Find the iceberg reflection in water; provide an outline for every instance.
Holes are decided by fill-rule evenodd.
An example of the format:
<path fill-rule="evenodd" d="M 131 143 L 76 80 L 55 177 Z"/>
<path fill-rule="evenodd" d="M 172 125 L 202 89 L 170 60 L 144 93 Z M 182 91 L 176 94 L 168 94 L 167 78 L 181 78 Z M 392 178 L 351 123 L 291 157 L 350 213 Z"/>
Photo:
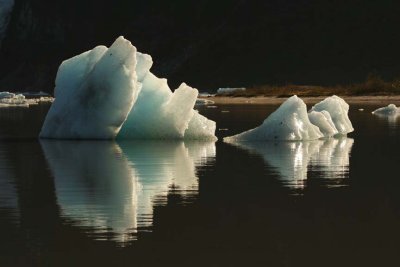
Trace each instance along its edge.
<path fill-rule="evenodd" d="M 152 225 L 153 205 L 158 204 L 165 204 L 168 193 L 173 189 L 182 195 L 197 194 L 198 186 L 198 180 L 196 174 L 196 167 L 205 164 L 209 158 L 215 158 L 215 142 L 159 142 L 155 141 L 133 142 L 85 141 L 64 141 L 42 140 L 41 143 L 45 156 L 55 180 L 57 198 L 63 217 L 71 220 L 84 229 L 97 240 L 108 239 L 124 242 L 134 239 L 138 229 Z"/>
<path fill-rule="evenodd" d="M 318 172 L 317 177 L 328 179 L 325 184 L 328 187 L 341 185 L 339 181 L 343 178 L 348 177 L 349 167 L 349 159 L 354 140 L 350 138 L 331 138 L 331 139 L 302 142 L 238 142 L 233 144 L 252 152 L 261 155 L 267 164 L 268 164 L 275 170 L 283 184 L 289 188 L 298 189 L 304 188 L 306 184 L 308 172 L 312 171 Z"/>

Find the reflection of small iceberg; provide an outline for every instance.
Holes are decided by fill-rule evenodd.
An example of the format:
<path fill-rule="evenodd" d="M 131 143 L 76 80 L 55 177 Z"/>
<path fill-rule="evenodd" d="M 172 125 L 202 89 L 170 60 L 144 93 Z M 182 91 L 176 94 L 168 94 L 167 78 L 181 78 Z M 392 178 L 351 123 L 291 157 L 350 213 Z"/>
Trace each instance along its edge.
<path fill-rule="evenodd" d="M 306 142 L 251 142 L 233 143 L 238 146 L 261 155 L 268 164 L 275 169 L 283 183 L 290 188 L 304 188 L 307 178 L 309 169 L 317 169 L 323 172 L 322 178 L 343 178 L 347 176 L 349 167 L 349 156 L 354 140 L 349 138 L 336 139 L 318 140 Z"/>
<path fill-rule="evenodd" d="M 389 127 L 391 127 L 396 128 L 400 123 L 400 112 L 396 113 L 386 114 L 377 113 L 373 113 L 373 115 L 374 115 L 381 120 L 389 122 L 388 123 Z"/>
<path fill-rule="evenodd" d="M 42 147 L 54 177 L 58 203 L 61 208 L 63 216 L 76 221 L 78 226 L 87 228 L 95 234 L 96 239 L 110 238 L 110 232 L 114 235 L 114 239 L 120 242 L 131 240 L 138 228 L 151 226 L 152 222 L 153 205 L 158 201 L 165 202 L 168 192 L 173 188 L 183 194 L 190 192 L 196 195 L 198 187 L 198 181 L 194 167 L 205 164 L 207 158 L 215 156 L 215 143 L 153 142 L 123 142 L 119 144 L 106 141 L 59 141 L 41 140 Z"/>

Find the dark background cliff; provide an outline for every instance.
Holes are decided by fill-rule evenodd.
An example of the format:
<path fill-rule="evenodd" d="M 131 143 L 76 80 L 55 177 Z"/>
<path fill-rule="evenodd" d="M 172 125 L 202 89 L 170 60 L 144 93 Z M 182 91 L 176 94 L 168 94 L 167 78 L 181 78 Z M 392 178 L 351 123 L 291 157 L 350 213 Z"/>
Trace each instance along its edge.
<path fill-rule="evenodd" d="M 183 81 L 205 92 L 224 86 L 248 86 L 269 83 L 321 84 L 325 85 L 356 82 L 364 79 L 368 73 L 375 72 L 387 79 L 400 76 L 400 1 L 378 0 L 380 1 L 284 0 L 247 1 L 243 0 L 154 1 L 116 0 L 111 1 L 97 0 L 16 0 L 7 31 L 0 50 L 0 90 L 18 91 L 41 90 L 52 92 L 57 69 L 62 60 L 102 44 L 109 45 L 120 35 L 124 35 L 142 52 L 152 54 L 154 61 L 153 72 L 162 77 L 167 77 L 172 88 Z"/>

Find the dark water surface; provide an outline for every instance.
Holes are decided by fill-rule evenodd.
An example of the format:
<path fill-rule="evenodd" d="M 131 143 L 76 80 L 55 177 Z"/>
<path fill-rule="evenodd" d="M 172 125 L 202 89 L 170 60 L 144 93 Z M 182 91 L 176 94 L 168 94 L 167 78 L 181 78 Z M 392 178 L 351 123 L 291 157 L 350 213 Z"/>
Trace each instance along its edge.
<path fill-rule="evenodd" d="M 219 142 L 89 141 L 40 141 L 36 138 L 48 108 L 45 104 L 27 109 L 0 109 L 0 266 L 398 266 L 400 245 L 400 120 L 396 118 L 380 118 L 370 114 L 377 106 L 365 106 L 365 112 L 358 111 L 358 106 L 351 106 L 350 116 L 356 131 L 346 138 L 309 142 L 279 142 L 249 143 L 235 146 Z M 240 105 L 225 105 L 214 108 L 198 107 L 201 113 L 217 121 L 217 133 L 219 138 L 246 130 L 260 124 L 277 106 Z"/>

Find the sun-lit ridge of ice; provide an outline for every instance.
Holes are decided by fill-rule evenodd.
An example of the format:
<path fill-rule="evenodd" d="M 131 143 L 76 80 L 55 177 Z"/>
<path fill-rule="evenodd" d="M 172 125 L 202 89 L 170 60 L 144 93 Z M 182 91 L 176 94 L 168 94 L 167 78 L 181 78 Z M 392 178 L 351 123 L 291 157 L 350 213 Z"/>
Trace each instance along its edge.
<path fill-rule="evenodd" d="M 104 46 L 98 46 L 91 50 L 64 61 L 60 66 L 56 78 L 55 99 L 47 115 L 40 134 L 41 138 L 74 139 L 110 139 L 115 138 L 136 100 L 140 89 L 137 84 L 136 67 L 136 48 L 127 40 L 121 36 L 108 48 Z"/>
<path fill-rule="evenodd" d="M 266 163 L 276 170 L 278 177 L 283 183 L 287 187 L 295 189 L 300 189 L 304 188 L 310 171 L 318 171 L 321 178 L 326 179 L 342 179 L 348 177 L 349 163 L 349 159 L 354 139 L 343 137 L 345 138 L 335 138 L 307 141 L 283 142 L 263 142 L 261 146 L 259 142 L 236 142 L 232 144 L 253 153 L 258 154 L 263 158 Z M 341 184 L 333 184 L 331 182 L 326 186 L 337 186 Z"/>
<path fill-rule="evenodd" d="M 261 126 L 230 137 L 225 137 L 224 141 L 230 142 L 241 141 L 255 141 L 278 140 L 289 140 L 293 141 L 298 140 L 314 140 L 323 137 L 323 135 L 317 126 L 314 125 L 309 121 L 306 104 L 302 100 L 296 96 L 292 96 L 283 103 L 279 108 L 266 118 Z"/>
<path fill-rule="evenodd" d="M 321 111 L 312 111 L 308 113 L 308 116 L 312 124 L 316 125 L 325 137 L 331 137 L 337 134 L 338 134 L 338 130 L 337 130 L 335 125 L 332 120 L 330 113 L 325 110 Z"/>
<path fill-rule="evenodd" d="M 373 111 L 372 114 L 376 115 L 389 116 L 396 115 L 400 115 L 400 108 L 396 107 L 396 105 L 392 104 L 387 105 L 389 106 L 379 108 Z"/>
<path fill-rule="evenodd" d="M 349 109 L 349 105 L 341 98 L 335 95 L 330 97 L 329 97 L 320 102 L 316 104 L 312 107 L 311 112 L 316 111 L 320 112 L 325 110 L 329 113 L 334 124 L 340 135 L 345 135 L 349 133 L 354 131 L 352 124 L 348 116 Z"/>
<path fill-rule="evenodd" d="M 136 69 L 138 76 L 138 83 L 141 84 L 141 90 L 136 103 L 132 109 L 118 136 L 121 139 L 191 139 L 216 140 L 215 133 L 215 122 L 206 118 L 193 109 L 197 99 L 198 91 L 183 83 L 173 93 L 169 87 L 166 79 L 159 78 L 149 71 L 153 63 L 151 56 L 142 53 L 138 53 L 138 63 Z"/>
<path fill-rule="evenodd" d="M 88 227 L 96 232 L 106 233 L 114 233 L 113 238 L 119 242 L 125 242 L 136 238 L 132 235 L 144 227 L 152 226 L 153 220 L 153 206 L 159 204 L 166 203 L 168 193 L 172 190 L 183 196 L 190 196 L 198 192 L 198 180 L 196 168 L 205 164 L 211 159 L 215 158 L 215 142 L 151 141 L 135 141 L 125 140 L 120 142 L 108 141 L 72 141 L 46 140 L 42 139 L 40 142 L 47 162 L 55 181 L 55 189 L 62 216 L 74 220 L 78 225 Z"/>

